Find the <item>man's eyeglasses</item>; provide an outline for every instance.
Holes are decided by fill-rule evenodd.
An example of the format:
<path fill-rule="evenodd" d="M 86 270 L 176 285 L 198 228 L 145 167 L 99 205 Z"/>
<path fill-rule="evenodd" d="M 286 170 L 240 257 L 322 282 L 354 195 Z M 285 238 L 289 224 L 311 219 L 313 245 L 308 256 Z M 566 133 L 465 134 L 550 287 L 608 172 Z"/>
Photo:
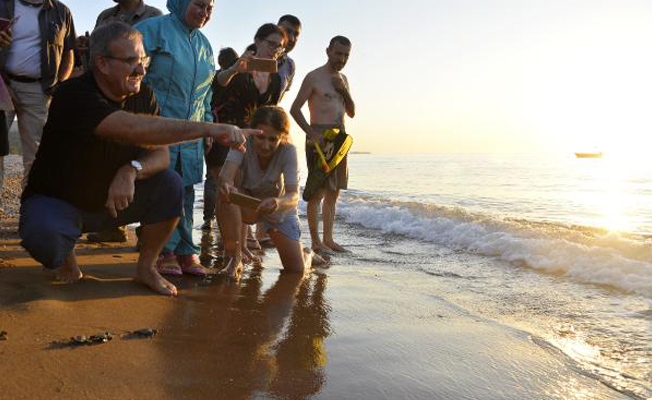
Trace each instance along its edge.
<path fill-rule="evenodd" d="M 110 59 L 121 61 L 129 65 L 133 69 L 141 65 L 147 69 L 151 62 L 151 58 L 147 56 L 141 58 L 137 57 L 127 57 L 123 58 L 110 56 L 104 56 L 105 58 Z"/>

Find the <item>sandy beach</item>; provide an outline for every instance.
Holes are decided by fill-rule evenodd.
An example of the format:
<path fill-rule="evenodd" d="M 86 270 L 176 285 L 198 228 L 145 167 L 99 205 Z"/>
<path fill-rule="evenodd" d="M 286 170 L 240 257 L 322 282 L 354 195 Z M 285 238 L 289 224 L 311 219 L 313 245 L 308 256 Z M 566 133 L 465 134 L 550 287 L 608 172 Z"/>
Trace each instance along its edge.
<path fill-rule="evenodd" d="M 341 233 L 352 253 L 335 257 L 329 268 L 316 270 L 307 278 L 282 273 L 277 252 L 268 249 L 261 267 L 248 267 L 241 284 L 228 284 L 214 274 L 208 279 L 185 277 L 172 280 L 181 290 L 177 299 L 157 295 L 131 280 L 137 257 L 133 244 L 117 245 L 79 243 L 78 254 L 85 277 L 79 284 L 63 285 L 52 281 L 50 275 L 19 247 L 16 214 L 5 214 L 0 225 L 0 331 L 7 331 L 6 340 L 0 342 L 0 392 L 3 399 L 365 399 L 597 399 L 627 398 L 590 375 L 582 372 L 567 356 L 538 338 L 462 309 L 423 289 L 423 278 L 375 256 L 380 247 L 388 247 L 381 235 L 363 237 L 349 224 Z M 60 345 L 74 336 L 96 334 L 109 331 L 114 338 L 105 344 L 72 347 Z M 125 334 L 146 327 L 159 331 L 154 338 L 133 338 Z M 212 233 L 201 237 L 206 261 L 215 250 Z M 15 211 L 16 202 L 5 209 Z M 418 257 L 417 247 L 410 249 Z"/>

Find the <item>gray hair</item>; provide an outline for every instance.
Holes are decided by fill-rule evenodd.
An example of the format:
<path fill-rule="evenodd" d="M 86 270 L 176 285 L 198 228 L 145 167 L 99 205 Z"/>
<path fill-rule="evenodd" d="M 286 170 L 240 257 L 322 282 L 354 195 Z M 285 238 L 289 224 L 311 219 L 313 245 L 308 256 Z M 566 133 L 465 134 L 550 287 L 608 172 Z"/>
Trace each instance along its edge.
<path fill-rule="evenodd" d="M 95 67 L 95 61 L 97 57 L 109 55 L 109 46 L 115 41 L 122 39 L 130 40 L 136 38 L 142 40 L 142 34 L 137 30 L 125 23 L 117 21 L 101 25 L 93 31 L 90 37 L 90 56 L 91 66 Z"/>

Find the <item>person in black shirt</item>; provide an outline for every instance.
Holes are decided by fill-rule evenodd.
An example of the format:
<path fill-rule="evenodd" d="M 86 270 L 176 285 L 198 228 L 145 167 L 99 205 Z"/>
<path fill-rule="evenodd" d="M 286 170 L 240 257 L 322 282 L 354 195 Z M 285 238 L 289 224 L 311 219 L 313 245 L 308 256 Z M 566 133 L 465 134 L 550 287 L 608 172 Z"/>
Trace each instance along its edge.
<path fill-rule="evenodd" d="M 256 131 L 241 130 L 231 125 L 181 121 L 156 116 L 159 112 L 154 93 L 141 82 L 149 61 L 144 50 L 140 33 L 124 23 L 114 22 L 95 29 L 90 39 L 91 71 L 60 85 L 54 93 L 42 140 L 22 198 L 19 232 L 22 240 L 21 244 L 35 259 L 54 272 L 58 279 L 65 282 L 77 282 L 82 276 L 74 254 L 74 245 L 83 232 L 96 231 L 139 221 L 143 226 L 143 241 L 137 266 L 137 279 L 155 291 L 167 295 L 177 295 L 176 287 L 159 275 L 154 266 L 159 253 L 175 227 L 183 210 L 183 189 L 180 177 L 173 170 L 168 170 L 169 154 L 166 145 L 205 137 L 244 151 L 245 136 Z"/>

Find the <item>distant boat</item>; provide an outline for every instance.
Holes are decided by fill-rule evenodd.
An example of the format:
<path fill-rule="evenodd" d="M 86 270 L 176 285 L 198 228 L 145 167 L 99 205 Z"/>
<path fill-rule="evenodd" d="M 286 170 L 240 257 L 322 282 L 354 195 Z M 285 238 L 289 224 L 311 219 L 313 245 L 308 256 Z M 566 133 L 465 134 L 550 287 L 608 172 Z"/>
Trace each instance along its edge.
<path fill-rule="evenodd" d="M 594 153 L 575 153 L 576 158 L 602 158 L 603 156 L 603 152 L 598 152 Z"/>

